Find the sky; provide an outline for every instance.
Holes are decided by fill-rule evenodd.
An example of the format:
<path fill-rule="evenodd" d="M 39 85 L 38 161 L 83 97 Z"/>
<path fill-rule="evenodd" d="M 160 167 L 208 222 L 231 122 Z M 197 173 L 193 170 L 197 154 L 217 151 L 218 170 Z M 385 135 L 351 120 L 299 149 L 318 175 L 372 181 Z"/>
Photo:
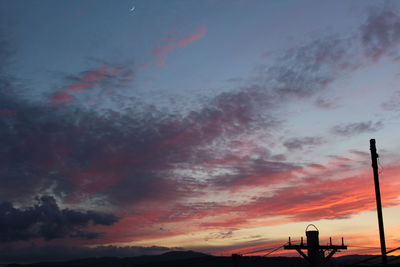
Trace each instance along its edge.
<path fill-rule="evenodd" d="M 298 241 L 309 224 L 315 224 L 320 232 L 321 243 L 340 243 L 343 236 L 349 250 L 340 254 L 380 253 L 369 139 L 375 138 L 380 161 L 379 167 L 387 248 L 399 247 L 400 181 L 400 71 L 400 5 L 394 1 L 356 0 L 352 1 L 176 0 L 67 0 L 0 0 L 0 262 L 27 262 L 43 260 L 60 260 L 91 256 L 126 256 L 161 253 L 172 250 L 194 250 L 217 255 L 227 255 L 283 245 L 289 236 Z M 297 255 L 279 250 L 278 255 Z"/>

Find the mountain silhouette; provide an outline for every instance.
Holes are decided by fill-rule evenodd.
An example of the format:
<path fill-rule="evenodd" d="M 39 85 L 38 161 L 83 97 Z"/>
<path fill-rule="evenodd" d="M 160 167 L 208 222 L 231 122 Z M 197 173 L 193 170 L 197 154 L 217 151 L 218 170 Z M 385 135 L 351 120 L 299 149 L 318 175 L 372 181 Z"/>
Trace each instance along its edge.
<path fill-rule="evenodd" d="M 173 251 L 158 255 L 147 255 L 123 258 L 111 257 L 88 258 L 69 261 L 55 262 L 43 262 L 28 264 L 13 264 L 3 265 L 6 267 L 204 267 L 243 267 L 247 266 L 260 267 L 268 266 L 271 267 L 306 267 L 310 264 L 302 258 L 298 257 L 263 257 L 259 256 L 245 257 L 231 257 L 215 256 L 193 251 Z M 329 267 L 345 267 L 357 262 L 371 257 L 371 255 L 350 255 L 334 258 L 329 262 Z M 387 266 L 400 266 L 400 256 L 389 256 L 387 260 L 391 263 Z M 369 266 L 379 266 L 379 259 L 369 263 Z"/>

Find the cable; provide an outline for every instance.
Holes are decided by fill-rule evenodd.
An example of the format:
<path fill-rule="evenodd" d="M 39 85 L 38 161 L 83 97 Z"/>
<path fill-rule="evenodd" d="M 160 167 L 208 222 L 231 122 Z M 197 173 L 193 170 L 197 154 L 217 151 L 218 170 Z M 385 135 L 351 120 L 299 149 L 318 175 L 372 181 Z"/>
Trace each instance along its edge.
<path fill-rule="evenodd" d="M 270 250 L 272 250 L 276 248 L 277 247 L 270 247 L 272 248 L 267 248 L 254 251 L 243 253 L 241 254 L 252 254 L 265 251 Z"/>
<path fill-rule="evenodd" d="M 376 255 L 371 257 L 360 261 L 352 264 L 352 266 L 358 265 L 358 264 L 370 261 L 377 258 L 381 257 L 381 255 Z M 387 251 L 386 250 L 386 255 L 390 253 L 400 249 L 400 247 L 394 249 Z"/>
<path fill-rule="evenodd" d="M 380 249 L 380 247 L 373 247 L 359 246 L 347 246 L 350 248 L 359 248 L 374 249 Z"/>
<path fill-rule="evenodd" d="M 280 249 L 284 247 L 284 245 L 279 247 L 278 247 L 264 255 L 262 256 L 265 257 L 273 253 L 274 252 L 275 252 Z"/>
<path fill-rule="evenodd" d="M 248 252 L 238 253 L 242 255 L 248 254 L 252 254 L 265 251 L 270 250 L 274 250 L 278 247 L 273 246 L 275 247 L 271 247 L 257 250 Z M 285 243 L 278 248 L 280 248 L 284 247 L 284 246 L 289 243 L 287 242 Z M 293 241 L 291 242 L 295 242 L 297 241 Z"/>
<path fill-rule="evenodd" d="M 266 249 L 262 249 L 253 251 L 240 253 L 240 254 L 244 255 L 245 254 L 252 254 L 265 251 L 270 250 L 275 248 L 264 248 Z"/>
<path fill-rule="evenodd" d="M 383 167 L 383 166 L 380 161 L 380 160 L 379 156 L 377 159 L 378 163 L 378 165 L 380 168 L 378 172 L 379 174 L 383 173 L 384 168 Z"/>

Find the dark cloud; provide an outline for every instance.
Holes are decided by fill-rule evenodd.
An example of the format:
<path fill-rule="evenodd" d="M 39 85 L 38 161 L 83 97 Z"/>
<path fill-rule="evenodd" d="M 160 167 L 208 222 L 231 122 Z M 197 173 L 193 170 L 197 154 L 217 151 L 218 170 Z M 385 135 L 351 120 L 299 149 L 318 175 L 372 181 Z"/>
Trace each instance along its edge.
<path fill-rule="evenodd" d="M 117 221 L 117 217 L 113 215 L 90 211 L 85 212 L 68 209 L 60 209 L 55 201 L 54 197 L 48 196 L 37 197 L 37 202 L 34 206 L 25 208 L 16 208 L 9 202 L 4 202 L 0 204 L 0 242 L 10 242 L 40 238 L 47 240 L 62 238 L 94 239 L 100 237 L 102 233 L 84 231 L 90 224 L 97 225 L 111 225 Z"/>
<path fill-rule="evenodd" d="M 369 121 L 365 121 L 367 122 L 350 123 L 337 125 L 331 128 L 331 131 L 335 134 L 345 136 L 350 136 L 365 133 L 375 132 L 379 130 L 383 127 L 383 123 L 380 121 L 375 122 Z"/>
<path fill-rule="evenodd" d="M 369 58 L 376 61 L 377 60 L 384 56 L 389 56 L 395 59 L 397 59 L 399 55 L 397 52 L 400 44 L 400 17 L 396 11 L 397 10 L 386 5 L 382 8 L 376 8 L 371 11 L 365 23 L 361 27 L 361 39 L 365 54 Z"/>
<path fill-rule="evenodd" d="M 172 248 L 156 246 L 149 247 L 129 246 L 120 247 L 114 246 L 81 247 L 79 246 L 53 245 L 41 246 L 33 243 L 32 245 L 25 247 L 4 246 L 0 248 L 0 261 L 3 263 L 27 263 L 49 261 L 61 261 L 97 257 L 131 257 L 143 255 L 156 255 L 175 250 L 182 250 L 182 248 Z"/>
<path fill-rule="evenodd" d="M 304 137 L 300 138 L 291 138 L 285 141 L 283 144 L 288 150 L 300 150 L 304 148 L 305 147 L 315 146 L 324 143 L 324 141 L 319 137 Z"/>
<path fill-rule="evenodd" d="M 124 114 L 112 112 L 99 113 L 91 113 L 71 107 L 56 108 L 37 105 L 15 98 L 16 117 L 0 120 L 0 155 L 2 159 L 0 169 L 3 179 L 1 190 L 1 200 L 22 200 L 49 190 L 65 201 L 83 200 L 97 195 L 114 204 L 125 203 L 134 206 L 144 199 L 162 200 L 174 200 L 191 193 L 181 189 L 189 187 L 175 179 L 171 172 L 178 163 L 190 166 L 194 163 L 211 161 L 215 157 L 214 150 L 201 150 L 203 145 L 209 144 L 222 137 L 233 138 L 238 134 L 251 130 L 259 124 L 261 119 L 256 116 L 257 101 L 256 92 L 254 98 L 243 92 L 222 95 L 201 110 L 192 112 L 185 116 L 164 114 L 150 107 L 145 108 L 140 112 Z M 276 122 L 264 120 L 264 125 L 274 126 Z M 27 185 L 20 188 L 20 184 Z"/>

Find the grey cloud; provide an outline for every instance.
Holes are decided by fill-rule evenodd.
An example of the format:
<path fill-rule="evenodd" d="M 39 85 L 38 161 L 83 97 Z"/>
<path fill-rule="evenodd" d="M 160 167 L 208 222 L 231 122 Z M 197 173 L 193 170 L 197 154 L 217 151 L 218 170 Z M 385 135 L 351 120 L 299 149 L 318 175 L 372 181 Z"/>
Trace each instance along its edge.
<path fill-rule="evenodd" d="M 375 122 L 369 121 L 365 121 L 367 122 L 350 123 L 337 125 L 331 128 L 331 131 L 335 134 L 345 136 L 350 136 L 365 133 L 378 131 L 379 129 L 383 127 L 383 123 L 381 121 Z"/>
<path fill-rule="evenodd" d="M 300 150 L 307 146 L 307 147 L 319 145 L 323 143 L 324 143 L 323 139 L 319 137 L 303 137 L 301 138 L 291 138 L 285 141 L 283 144 L 287 149 L 291 151 L 294 150 Z"/>
<path fill-rule="evenodd" d="M 379 60 L 383 56 L 391 56 L 396 59 L 399 55 L 397 51 L 400 44 L 400 16 L 396 12 L 396 11 L 387 6 L 381 8 L 377 8 L 372 11 L 371 12 L 366 21 L 361 27 L 361 39 L 365 54 L 369 58 L 373 60 Z"/>
<path fill-rule="evenodd" d="M 273 160 L 273 155 L 270 159 L 265 159 L 261 158 L 257 159 L 245 158 L 241 159 L 241 163 L 231 167 L 232 174 L 222 175 L 214 178 L 211 182 L 216 186 L 234 190 L 238 187 L 261 185 L 261 184 L 265 186 L 270 185 L 276 182 L 280 174 L 285 173 L 289 173 L 299 167 L 295 164 Z"/>
<path fill-rule="evenodd" d="M 285 52 L 277 58 L 274 65 L 265 69 L 260 75 L 264 75 L 264 79 L 271 87 L 276 94 L 281 97 L 309 97 L 316 93 L 327 88 L 327 86 L 333 82 L 343 70 L 349 70 L 355 68 L 360 63 L 352 57 L 352 44 L 350 40 L 336 37 L 337 36 L 331 36 L 325 38 L 317 39 L 310 41 L 302 46 L 291 49 Z"/>
<path fill-rule="evenodd" d="M 118 220 L 116 216 L 92 211 L 85 212 L 68 209 L 60 209 L 55 201 L 54 197 L 48 196 L 43 196 L 37 199 L 38 203 L 33 206 L 24 209 L 20 208 L 15 208 L 10 202 L 4 202 L 0 204 L 0 242 L 11 242 L 25 240 L 30 240 L 36 238 L 42 238 L 46 240 L 61 238 L 68 238 L 91 239 L 99 238 L 101 233 L 85 231 L 89 224 L 100 225 L 111 225 Z"/>

